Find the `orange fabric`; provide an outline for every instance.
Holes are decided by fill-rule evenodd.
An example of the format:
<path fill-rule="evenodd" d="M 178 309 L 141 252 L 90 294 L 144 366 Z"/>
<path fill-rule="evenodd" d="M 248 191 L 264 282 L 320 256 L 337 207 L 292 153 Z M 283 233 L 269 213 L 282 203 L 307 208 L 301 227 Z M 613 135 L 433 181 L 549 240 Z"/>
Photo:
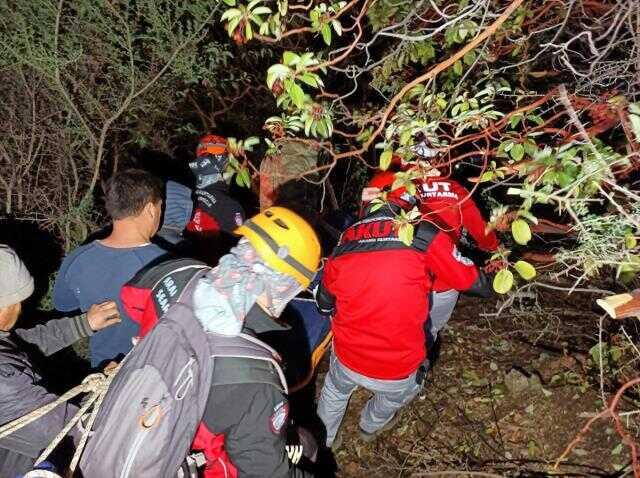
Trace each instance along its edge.
<path fill-rule="evenodd" d="M 212 155 L 216 155 L 225 154 L 227 151 L 227 141 L 225 137 L 209 134 L 202 137 L 199 142 L 198 146 L 196 150 L 196 156 L 199 157 L 209 154 Z"/>

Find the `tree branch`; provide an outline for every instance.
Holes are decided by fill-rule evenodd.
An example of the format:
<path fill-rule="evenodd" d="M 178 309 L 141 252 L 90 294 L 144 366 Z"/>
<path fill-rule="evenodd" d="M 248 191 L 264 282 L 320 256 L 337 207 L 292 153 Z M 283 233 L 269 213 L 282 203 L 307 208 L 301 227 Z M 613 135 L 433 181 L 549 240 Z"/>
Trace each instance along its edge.
<path fill-rule="evenodd" d="M 428 71 L 407 84 L 402 88 L 400 92 L 393 97 L 385 111 L 378 126 L 361 148 L 351 151 L 340 153 L 334 156 L 334 160 L 350 157 L 365 153 L 373 143 L 378 135 L 382 132 L 390 116 L 399 102 L 400 102 L 407 92 L 417 85 L 434 78 L 441 72 L 452 66 L 455 62 L 463 58 L 465 54 L 472 50 L 481 43 L 493 35 L 498 29 L 523 2 L 525 0 L 514 0 L 500 16 L 495 21 L 460 50 L 446 60 L 436 65 Z"/>

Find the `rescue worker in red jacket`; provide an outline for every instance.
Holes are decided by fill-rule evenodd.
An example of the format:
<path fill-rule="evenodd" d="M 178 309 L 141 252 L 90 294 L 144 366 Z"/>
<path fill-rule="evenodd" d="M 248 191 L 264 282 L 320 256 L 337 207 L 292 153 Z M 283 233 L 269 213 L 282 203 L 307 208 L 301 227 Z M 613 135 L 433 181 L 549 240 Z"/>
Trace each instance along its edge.
<path fill-rule="evenodd" d="M 378 209 L 370 205 L 365 209 L 364 217 L 346 230 L 325 265 L 321 283 L 315 295 L 320 311 L 332 316 L 333 354 L 318 405 L 318 414 L 326 427 L 326 446 L 337 448 L 336 436 L 351 394 L 359 385 L 374 393 L 360 415 L 360 435 L 366 441 L 371 441 L 382 431 L 394 425 L 400 409 L 414 398 L 421 388 L 426 370 L 425 325 L 428 319 L 429 295 L 435 280 L 466 293 L 486 296 L 490 295 L 490 287 L 484 274 L 458 252 L 450 236 L 428 222 L 422 222 L 416 226 L 413 242 L 409 247 L 399 239 L 393 218 L 403 209 L 410 209 L 416 200 L 403 189 L 388 192 L 386 204 Z"/>
<path fill-rule="evenodd" d="M 470 192 L 452 178 L 443 177 L 437 167 L 432 167 L 423 178 L 416 181 L 416 195 L 418 199 L 418 207 L 424 220 L 429 221 L 450 236 L 454 243 L 458 244 L 463 234 L 463 229 L 467 231 L 480 250 L 487 252 L 493 252 L 498 249 L 500 242 L 494 231 L 487 231 L 487 225 Z M 446 324 L 450 318 L 460 294 L 443 281 L 435 278 L 431 300 L 430 321 L 430 340 L 435 341 L 439 332 Z M 390 188 L 395 180 L 394 174 L 391 170 L 376 174 L 369 184 L 367 193 L 370 194 Z M 411 149 L 417 157 L 428 161 L 436 157 L 437 153 L 427 142 L 423 141 Z M 403 167 L 397 157 L 394 166 L 399 169 Z"/>

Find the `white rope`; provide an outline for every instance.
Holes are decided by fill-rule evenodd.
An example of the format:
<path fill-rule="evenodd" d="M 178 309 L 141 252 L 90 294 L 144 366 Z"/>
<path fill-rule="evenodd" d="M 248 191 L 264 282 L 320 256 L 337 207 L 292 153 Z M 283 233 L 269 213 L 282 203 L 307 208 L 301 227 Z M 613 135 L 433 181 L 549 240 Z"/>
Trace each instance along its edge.
<path fill-rule="evenodd" d="M 31 412 L 0 427 L 0 439 L 11 434 L 37 420 L 62 404 L 83 393 L 90 394 L 83 405 L 73 417 L 54 438 L 38 458 L 35 463 L 36 466 L 45 460 L 69 432 L 87 413 L 93 405 L 86 427 L 82 428 L 81 438 L 75 451 L 68 469 L 72 475 L 76 468 L 89 436 L 99 409 L 110 385 L 114 377 L 122 366 L 122 362 L 105 374 L 98 373 L 87 376 L 82 383 L 68 391 L 55 400 Z M 29 477 L 46 476 L 42 474 L 29 474 Z M 41 472 L 44 470 L 34 470 L 34 472 Z M 57 476 L 53 474 L 48 476 Z"/>

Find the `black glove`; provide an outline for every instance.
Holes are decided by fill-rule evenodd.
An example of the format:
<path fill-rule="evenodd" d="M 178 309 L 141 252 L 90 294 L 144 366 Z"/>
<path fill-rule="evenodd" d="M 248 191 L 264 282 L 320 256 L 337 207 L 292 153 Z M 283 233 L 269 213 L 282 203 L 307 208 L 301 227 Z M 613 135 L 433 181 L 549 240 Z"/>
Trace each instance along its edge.
<path fill-rule="evenodd" d="M 298 426 L 289 426 L 287 430 L 287 442 L 286 449 L 288 457 L 293 465 L 298 465 L 305 459 L 312 463 L 316 462 L 319 447 L 317 442 L 313 435 L 305 428 Z"/>
<path fill-rule="evenodd" d="M 227 154 L 219 154 L 217 155 L 207 155 L 200 157 L 189 163 L 189 166 L 197 181 L 196 186 L 197 189 L 203 189 L 210 185 L 224 180 L 223 174 L 227 167 L 229 159 Z"/>

